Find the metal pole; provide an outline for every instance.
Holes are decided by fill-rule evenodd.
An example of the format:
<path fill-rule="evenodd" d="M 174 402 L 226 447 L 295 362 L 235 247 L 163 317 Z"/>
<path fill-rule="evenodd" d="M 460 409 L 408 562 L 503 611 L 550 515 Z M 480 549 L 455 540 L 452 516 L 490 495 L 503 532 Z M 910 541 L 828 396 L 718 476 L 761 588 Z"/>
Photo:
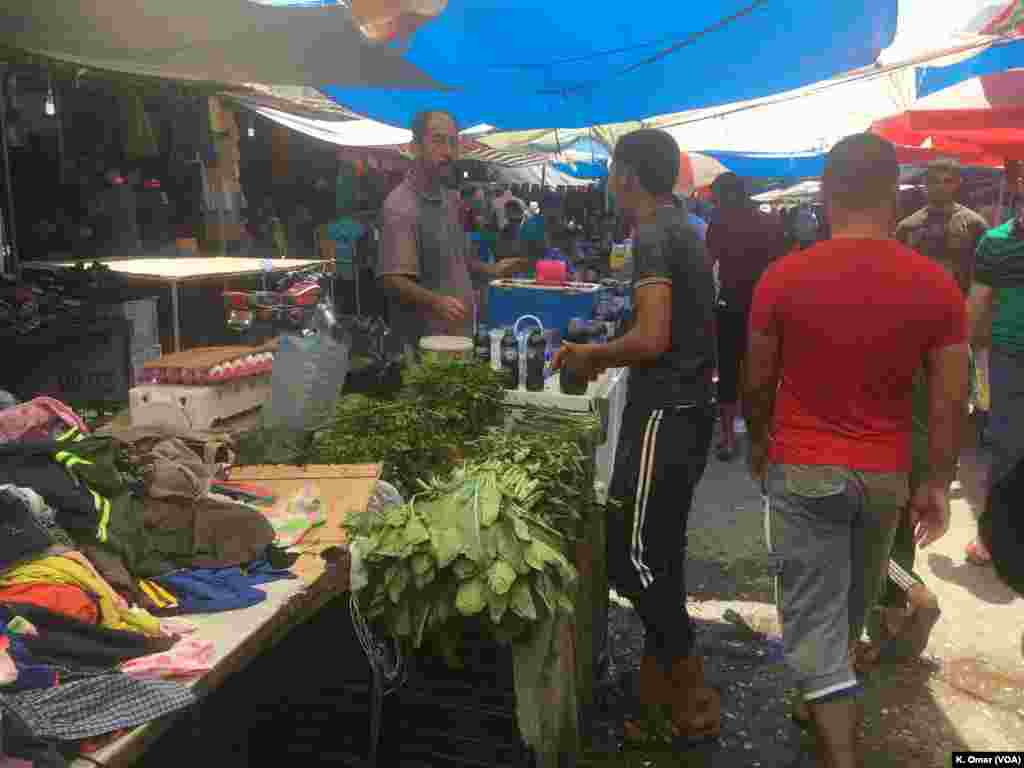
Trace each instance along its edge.
<path fill-rule="evenodd" d="M 172 279 L 171 284 L 172 311 L 174 342 L 174 351 L 177 352 L 181 351 L 181 343 L 179 292 L 179 288 L 178 281 Z"/>
<path fill-rule="evenodd" d="M 49 91 L 53 96 L 57 133 L 58 177 L 59 183 L 63 185 L 65 181 L 65 145 L 63 103 L 59 89 L 53 87 L 52 77 L 48 74 L 48 83 Z"/>
<path fill-rule="evenodd" d="M 0 64 L 0 151 L 3 168 L 3 182 L 5 189 L 7 201 L 7 222 L 9 234 L 9 242 L 0 241 L 0 252 L 5 255 L 4 266 L 8 273 L 17 274 L 19 265 L 16 238 L 15 209 L 11 179 L 8 140 L 7 105 L 8 101 L 7 86 L 7 78 L 8 68 L 7 64 Z"/>

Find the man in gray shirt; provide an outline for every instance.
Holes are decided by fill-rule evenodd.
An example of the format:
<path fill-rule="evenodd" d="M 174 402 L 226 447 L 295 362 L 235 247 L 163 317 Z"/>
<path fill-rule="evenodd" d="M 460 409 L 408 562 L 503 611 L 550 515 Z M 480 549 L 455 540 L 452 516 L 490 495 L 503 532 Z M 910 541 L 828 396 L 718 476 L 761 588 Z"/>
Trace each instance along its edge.
<path fill-rule="evenodd" d="M 381 237 L 377 276 L 381 286 L 390 299 L 390 320 L 392 328 L 402 345 L 417 348 L 420 337 L 432 335 L 472 336 L 475 307 L 477 303 L 469 272 L 495 278 L 510 275 L 525 268 L 524 260 L 509 259 L 497 264 L 484 264 L 471 254 L 469 240 L 460 223 L 455 162 L 458 157 L 458 131 L 453 117 L 442 111 L 429 111 L 417 115 L 412 124 L 416 160 L 407 177 L 385 200 L 381 215 Z"/>
<path fill-rule="evenodd" d="M 646 630 L 639 680 L 639 711 L 623 724 L 630 742 L 657 740 L 666 720 L 674 735 L 690 742 L 715 740 L 720 732 L 720 695 L 705 682 L 703 662 L 685 605 L 684 574 L 687 521 L 696 487 L 704 473 L 712 434 L 711 377 L 714 365 L 713 314 L 713 280 L 702 242 L 671 195 L 679 172 L 679 148 L 671 135 L 659 130 L 638 130 L 622 138 L 615 148 L 609 184 L 619 205 L 636 223 L 632 285 L 635 317 L 627 334 L 607 344 L 564 344 L 552 364 L 555 369 L 565 367 L 591 380 L 606 368 L 629 366 L 629 383 L 609 497 L 616 502 L 608 509 L 608 574 L 617 591 L 633 600 Z"/>

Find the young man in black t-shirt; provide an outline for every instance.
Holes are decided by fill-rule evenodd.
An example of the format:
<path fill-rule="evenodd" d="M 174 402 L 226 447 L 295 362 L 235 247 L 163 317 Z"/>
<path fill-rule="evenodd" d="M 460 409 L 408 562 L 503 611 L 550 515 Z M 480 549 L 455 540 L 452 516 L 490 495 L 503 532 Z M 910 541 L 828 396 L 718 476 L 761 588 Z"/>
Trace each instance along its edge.
<path fill-rule="evenodd" d="M 554 359 L 554 368 L 566 367 L 592 379 L 607 368 L 629 366 L 629 389 L 610 492 L 608 543 L 608 570 L 615 589 L 632 600 L 646 627 L 645 653 L 640 674 L 640 697 L 645 719 L 627 723 L 627 735 L 636 740 L 651 736 L 661 716 L 670 717 L 673 733 L 689 740 L 716 738 L 719 731 L 719 696 L 704 683 L 702 659 L 696 652 L 693 629 L 686 611 L 683 578 L 687 518 L 695 489 L 705 469 L 712 432 L 711 377 L 714 364 L 712 276 L 701 240 L 687 221 L 687 212 L 675 206 L 672 194 L 679 168 L 679 150 L 674 138 L 661 130 L 639 130 L 621 139 L 615 150 L 609 184 L 618 204 L 637 222 L 633 282 L 634 324 L 623 337 L 601 346 L 565 344 Z"/>

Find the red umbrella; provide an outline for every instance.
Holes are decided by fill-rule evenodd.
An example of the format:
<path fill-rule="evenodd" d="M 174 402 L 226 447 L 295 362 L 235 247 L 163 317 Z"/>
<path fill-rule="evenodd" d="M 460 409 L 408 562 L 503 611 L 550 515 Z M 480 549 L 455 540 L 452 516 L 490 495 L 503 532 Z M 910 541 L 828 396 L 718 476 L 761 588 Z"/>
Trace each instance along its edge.
<path fill-rule="evenodd" d="M 1024 35 L 1024 0 L 1012 0 L 1001 12 L 978 32 L 983 35 L 1005 36 Z"/>
<path fill-rule="evenodd" d="M 942 154 L 955 155 L 965 163 L 991 165 L 994 158 L 1024 159 L 1024 69 L 1015 69 L 1000 73 L 971 79 L 942 90 L 916 102 L 912 109 L 876 122 L 870 130 L 898 145 L 930 149 Z"/>
<path fill-rule="evenodd" d="M 699 153 L 682 151 L 680 155 L 680 168 L 675 191 L 686 194 L 693 190 L 706 187 L 712 184 L 717 177 L 729 171 L 729 169 L 713 157 Z"/>

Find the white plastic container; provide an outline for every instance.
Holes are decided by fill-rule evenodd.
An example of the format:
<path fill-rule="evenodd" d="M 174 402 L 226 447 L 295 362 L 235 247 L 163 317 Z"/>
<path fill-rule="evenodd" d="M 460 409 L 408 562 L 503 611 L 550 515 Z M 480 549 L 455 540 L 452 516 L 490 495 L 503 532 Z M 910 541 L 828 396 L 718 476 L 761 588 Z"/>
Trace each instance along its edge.
<path fill-rule="evenodd" d="M 467 337 L 443 336 L 422 337 L 419 346 L 424 360 L 442 360 L 459 359 L 467 361 L 473 360 L 474 350 L 474 344 L 472 339 Z"/>

